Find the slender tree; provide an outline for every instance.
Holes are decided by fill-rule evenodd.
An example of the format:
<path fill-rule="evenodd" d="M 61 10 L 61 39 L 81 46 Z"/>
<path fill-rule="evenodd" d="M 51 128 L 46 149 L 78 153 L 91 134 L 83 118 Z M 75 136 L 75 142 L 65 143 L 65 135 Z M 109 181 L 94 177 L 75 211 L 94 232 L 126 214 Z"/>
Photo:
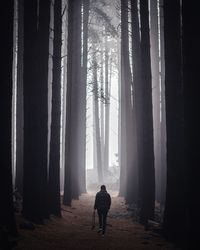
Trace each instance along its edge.
<path fill-rule="evenodd" d="M 103 167 L 104 165 L 104 160 L 105 142 L 105 115 L 104 102 L 105 101 L 101 100 L 100 110 L 101 116 L 100 114 L 101 122 L 101 146 L 102 162 Z M 103 45 L 101 45 L 100 64 L 101 66 L 100 71 L 100 89 L 101 93 L 100 94 L 102 99 L 104 96 L 104 88 L 105 90 L 104 81 L 105 83 L 104 78 L 104 49 Z"/>
<path fill-rule="evenodd" d="M 88 25 L 90 5 L 90 0 L 85 0 L 87 1 L 82 1 L 83 11 L 83 32 L 82 30 L 83 38 L 83 42 L 82 63 L 82 83 L 80 86 L 80 94 L 79 98 L 80 104 L 80 111 L 79 122 L 80 126 L 79 131 L 79 149 L 80 147 L 79 156 L 80 163 L 79 161 L 80 171 L 80 192 L 86 192 L 86 165 L 85 167 L 86 159 L 86 94 L 87 78 L 88 70 L 87 66 L 88 60 Z"/>
<path fill-rule="evenodd" d="M 12 177 L 11 140 L 11 133 L 12 115 L 11 111 L 12 103 L 12 75 L 13 53 L 13 41 L 14 5 L 14 1 L 10 0 L 5 2 L 2 6 L 2 14 L 0 18 L 1 22 L 1 29 L 4 34 L 6 34 L 6 38 L 2 39 L 2 58 L 3 62 L 1 70 L 2 74 L 1 76 L 2 81 L 0 89 L 0 102 L 1 128 L 1 133 L 0 137 L 1 141 L 1 151 L 0 162 L 1 168 L 0 183 L 0 187 L 2 191 L 0 211 L 0 231 L 1 243 L 2 250 L 6 243 L 2 240 L 11 235 L 14 236 L 18 233 L 17 232 L 14 214 L 13 201 Z"/>
<path fill-rule="evenodd" d="M 154 162 L 153 129 L 152 101 L 152 84 L 151 69 L 150 46 L 149 21 L 149 11 L 148 0 L 140 1 L 141 30 L 141 67 L 142 73 L 141 78 L 141 82 L 143 90 L 143 118 L 142 122 L 143 136 L 142 138 L 143 142 L 143 148 L 141 176 L 142 180 L 141 192 L 141 205 L 140 218 L 142 223 L 146 224 L 149 219 L 154 219 L 155 188 L 155 177 Z"/>
<path fill-rule="evenodd" d="M 165 202 L 166 190 L 166 116 L 165 95 L 165 66 L 164 45 L 164 27 L 163 6 L 163 0 L 160 0 L 159 3 L 160 19 L 159 17 L 160 23 L 160 73 L 161 96 L 161 142 L 160 140 L 161 146 L 161 178 L 160 185 L 161 183 L 160 200 L 161 208 L 163 212 L 163 210 Z"/>
<path fill-rule="evenodd" d="M 151 0 L 150 3 L 150 31 L 151 53 L 151 58 L 152 80 L 152 90 L 153 112 L 153 118 L 154 144 L 155 166 L 156 188 L 156 197 L 157 201 L 161 202 L 161 146 L 161 128 L 160 119 L 161 121 L 160 112 L 160 93 L 159 70 L 159 39 L 158 34 L 159 36 L 158 23 L 158 1 L 156 0 Z"/>
<path fill-rule="evenodd" d="M 127 188 L 125 183 L 129 184 L 132 183 L 126 180 L 126 175 L 130 177 L 133 169 L 133 160 L 134 162 L 133 155 L 133 120 L 132 105 L 131 88 L 132 82 L 130 66 L 129 53 L 129 46 L 128 23 L 128 0 L 124 1 L 121 1 L 121 144 L 122 142 L 121 151 L 121 161 L 120 165 L 121 171 L 120 176 L 120 195 L 126 195 L 128 200 L 128 193 L 131 188 Z"/>
<path fill-rule="evenodd" d="M 49 200 L 50 204 L 49 208 L 51 213 L 61 217 L 60 198 L 60 138 L 61 104 L 61 58 L 62 36 L 62 4 L 61 0 L 55 0 L 54 7 L 54 32 L 53 55 L 53 70 L 52 93 L 52 115 L 51 128 L 50 151 L 49 174 Z"/>
<path fill-rule="evenodd" d="M 48 69 L 49 47 L 49 34 L 50 12 L 50 1 L 48 0 L 38 2 L 37 0 L 32 0 L 28 2 L 24 1 L 24 84 L 24 175 L 23 198 L 23 214 L 25 218 L 35 222 L 43 223 L 43 219 L 48 217 L 47 198 L 47 138 L 48 130 L 47 126 L 48 120 L 47 115 L 48 117 Z"/>
<path fill-rule="evenodd" d="M 166 109 L 166 119 L 167 141 L 167 181 L 166 200 L 164 216 L 164 222 L 163 226 L 165 235 L 170 239 L 176 240 L 180 242 L 184 240 L 185 230 L 185 216 L 187 212 L 186 207 L 185 198 L 188 194 L 186 192 L 187 183 L 185 181 L 184 154 L 183 137 L 184 139 L 183 121 L 183 96 L 182 73 L 182 67 L 181 69 L 182 61 L 181 36 L 181 10 L 180 1 L 164 1 L 164 21 L 165 55 L 165 87 Z"/>
<path fill-rule="evenodd" d="M 80 124 L 78 123 L 79 119 L 80 109 L 80 104 L 79 100 L 80 92 L 80 87 L 81 61 L 81 2 L 78 0 L 74 1 L 68 1 L 68 41 L 67 82 L 67 107 L 66 114 L 65 153 L 66 151 L 65 158 L 65 175 L 64 192 L 64 196 L 63 203 L 70 206 L 72 198 L 78 198 L 80 193 L 79 184 L 79 172 L 80 168 L 79 163 L 79 154 L 80 150 L 79 145 L 79 128 Z"/>
<path fill-rule="evenodd" d="M 92 45 L 93 47 L 93 55 L 92 59 L 93 75 L 93 92 L 94 110 L 95 127 L 96 139 L 97 165 L 98 178 L 98 182 L 101 183 L 103 182 L 103 174 L 102 161 L 101 146 L 100 131 L 99 112 L 99 97 L 97 73 L 98 67 L 96 53 L 97 53 L 95 50 L 95 44 L 94 41 Z"/>
<path fill-rule="evenodd" d="M 109 78 L 109 51 L 107 38 L 107 34 L 105 34 L 105 139 L 104 150 L 103 157 L 104 155 L 103 165 L 104 174 L 105 176 L 108 171 L 109 163 L 109 117 L 110 105 L 109 86 L 110 85 Z"/>
<path fill-rule="evenodd" d="M 133 184 L 132 201 L 138 203 L 139 193 L 139 175 L 140 165 L 142 157 L 142 132 L 141 128 L 142 121 L 141 123 L 142 115 L 142 102 L 141 79 L 141 58 L 140 35 L 139 18 L 138 7 L 138 0 L 131 0 L 131 20 L 132 42 L 132 63 L 133 85 L 133 119 L 134 149 L 133 153 L 135 153 L 134 160 L 135 158 L 134 167 L 133 180 Z"/>
<path fill-rule="evenodd" d="M 188 249 L 196 249 L 199 239 L 198 231 L 196 225 L 199 225 L 200 219 L 199 211 L 200 205 L 197 201 L 199 190 L 199 173 L 198 169 L 199 163 L 198 137 L 199 123 L 198 115 L 199 109 L 199 94 L 198 87 L 200 78 L 199 71 L 199 61 L 200 49 L 199 51 L 200 36 L 194 30 L 198 29 L 199 11 L 193 3 L 183 0 L 182 3 L 182 44 L 183 66 L 183 75 L 184 97 L 184 108 L 185 112 L 184 121 L 184 131 L 185 141 L 184 154 L 185 158 L 184 162 L 185 166 L 185 171 L 184 175 L 186 179 L 187 191 L 183 196 L 185 204 L 188 208 L 185 212 L 184 225 L 186 227 L 184 236 L 187 241 L 186 245 Z M 184 241 L 182 241 L 183 245 Z"/>
<path fill-rule="evenodd" d="M 66 100 L 67 104 L 66 109 L 66 116 L 65 137 L 65 172 L 64 185 L 64 189 L 63 204 L 66 205 L 70 205 L 71 203 L 72 198 L 71 191 L 71 171 L 70 167 L 71 153 L 70 143 L 71 137 L 71 93 L 72 83 L 71 79 L 72 69 L 72 56 L 73 36 L 73 1 L 68 1 L 68 33 L 67 52 L 67 56 L 68 54 L 67 61 L 67 95 Z"/>
<path fill-rule="evenodd" d="M 16 115 L 16 180 L 15 185 L 19 192 L 22 194 L 23 190 L 23 135 L 23 111 L 23 59 L 23 40 L 24 14 L 23 8 L 24 2 L 23 0 L 18 0 L 17 10 L 18 12 L 18 26 L 17 43 L 18 41 L 17 48 L 17 86 Z"/>

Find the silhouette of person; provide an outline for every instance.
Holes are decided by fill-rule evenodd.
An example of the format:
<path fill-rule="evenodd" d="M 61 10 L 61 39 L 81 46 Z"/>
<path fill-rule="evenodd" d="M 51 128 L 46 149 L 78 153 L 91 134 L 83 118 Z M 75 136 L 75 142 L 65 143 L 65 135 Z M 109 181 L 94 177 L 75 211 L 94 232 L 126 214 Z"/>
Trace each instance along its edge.
<path fill-rule="evenodd" d="M 99 219 L 99 229 L 98 231 L 100 234 L 101 232 L 103 237 L 105 235 L 106 225 L 107 214 L 110 208 L 111 204 L 111 199 L 110 195 L 106 190 L 106 186 L 102 184 L 101 189 L 99 192 L 97 192 L 95 199 L 94 210 L 98 209 L 97 210 L 97 211 Z"/>

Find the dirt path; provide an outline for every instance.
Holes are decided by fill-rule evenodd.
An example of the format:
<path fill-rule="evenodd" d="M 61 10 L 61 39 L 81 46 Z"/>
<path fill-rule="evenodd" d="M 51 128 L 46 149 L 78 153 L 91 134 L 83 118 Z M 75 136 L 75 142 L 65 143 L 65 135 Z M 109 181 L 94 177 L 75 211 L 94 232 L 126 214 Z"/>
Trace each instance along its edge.
<path fill-rule="evenodd" d="M 46 226 L 36 226 L 36 229 L 32 231 L 24 230 L 19 230 L 21 237 L 17 247 L 14 249 L 29 250 L 92 250 L 98 250 L 102 249 L 107 250 L 132 250 L 134 249 L 139 250 L 143 249 L 152 250 L 162 249 L 163 250 L 172 250 L 177 249 L 172 244 L 167 242 L 163 239 L 151 231 L 145 232 L 141 225 L 131 219 L 130 215 L 127 211 L 123 199 L 118 197 L 114 193 L 112 196 L 112 206 L 108 216 L 108 222 L 107 231 L 104 238 L 97 233 L 98 226 L 96 217 L 96 226 L 94 230 L 91 230 L 91 217 L 93 209 L 94 198 L 94 194 L 86 194 L 81 196 L 79 200 L 72 203 L 72 207 L 63 206 L 62 217 L 61 219 L 53 218 L 44 225 Z"/>

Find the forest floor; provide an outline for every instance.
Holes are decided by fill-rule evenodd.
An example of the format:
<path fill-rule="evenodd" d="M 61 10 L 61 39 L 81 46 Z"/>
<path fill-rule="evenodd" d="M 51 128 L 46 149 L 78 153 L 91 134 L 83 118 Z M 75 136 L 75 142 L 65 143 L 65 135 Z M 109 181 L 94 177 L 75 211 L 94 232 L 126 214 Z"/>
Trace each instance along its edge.
<path fill-rule="evenodd" d="M 44 225 L 36 225 L 34 230 L 29 230 L 19 229 L 20 238 L 17 245 L 14 249 L 17 250 L 84 250 L 98 250 L 102 249 L 107 250 L 161 250 L 173 250 L 178 249 L 172 243 L 168 242 L 158 234 L 151 230 L 145 231 L 143 226 L 132 219 L 130 212 L 127 211 L 123 198 L 117 197 L 117 193 L 111 193 L 112 199 L 112 204 L 108 215 L 107 224 L 107 229 L 105 237 L 103 237 L 97 233 L 98 229 L 97 216 L 96 214 L 96 225 L 93 231 L 91 230 L 93 206 L 95 195 L 94 193 L 89 193 L 81 196 L 79 200 L 72 201 L 72 207 L 62 206 L 62 218 L 51 217 Z M 20 215 L 17 219 L 18 225 L 22 219 Z"/>

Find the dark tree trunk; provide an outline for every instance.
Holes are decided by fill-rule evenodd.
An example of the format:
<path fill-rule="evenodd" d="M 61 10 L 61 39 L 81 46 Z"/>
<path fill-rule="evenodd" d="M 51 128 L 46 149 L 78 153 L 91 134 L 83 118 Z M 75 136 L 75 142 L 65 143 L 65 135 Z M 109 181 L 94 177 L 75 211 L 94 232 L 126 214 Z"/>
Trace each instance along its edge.
<path fill-rule="evenodd" d="M 109 164 L 109 115 L 110 105 L 109 88 L 109 62 L 108 47 L 107 34 L 105 34 L 105 132 L 104 151 L 103 156 L 104 154 L 104 159 L 103 163 L 104 163 L 103 167 L 104 175 L 106 175 L 108 170 Z"/>
<path fill-rule="evenodd" d="M 142 108 L 142 95 L 140 83 L 141 81 L 141 68 L 140 39 L 139 19 L 138 6 L 138 1 L 136 0 L 132 0 L 131 3 L 131 20 L 132 26 L 131 24 L 132 32 L 132 61 L 133 83 L 133 125 L 134 141 L 135 151 L 134 151 L 137 156 L 135 156 L 134 168 L 133 183 L 133 194 L 132 198 L 134 202 L 138 202 L 139 194 L 139 165 L 141 161 L 142 155 L 142 140 L 141 142 L 142 134 L 141 130 Z"/>
<path fill-rule="evenodd" d="M 86 165 L 85 167 L 86 159 L 86 93 L 87 79 L 87 75 L 88 49 L 88 22 L 89 18 L 90 0 L 84 0 L 83 2 L 82 0 L 83 8 L 83 56 L 82 77 L 82 83 L 80 86 L 80 94 L 79 98 L 80 103 L 80 107 L 79 126 L 80 124 L 79 133 L 79 141 L 80 141 L 79 146 L 80 150 L 79 153 L 80 179 L 80 192 L 85 194 L 86 190 L 86 174 L 85 176 L 86 170 Z"/>
<path fill-rule="evenodd" d="M 143 121 L 142 125 L 143 131 L 143 154 L 142 173 L 141 201 L 141 205 L 140 218 L 142 223 L 146 224 L 148 219 L 153 219 L 154 217 L 155 190 L 155 179 L 154 160 L 154 156 L 153 133 L 153 127 L 152 104 L 152 89 L 151 68 L 150 47 L 149 24 L 149 11 L 148 0 L 140 1 L 141 30 L 141 67 L 142 73 L 141 82 L 143 90 Z"/>
<path fill-rule="evenodd" d="M 160 4 L 159 8 L 160 12 L 160 73 L 161 93 L 161 190 L 161 194 L 160 198 L 161 198 L 160 202 L 161 202 L 162 209 L 164 208 L 166 192 L 166 143 L 166 114 L 165 95 L 165 70 L 164 41 L 164 26 L 163 7 L 163 0 L 160 0 Z"/>
<path fill-rule="evenodd" d="M 129 48 L 128 25 L 128 0 L 124 1 L 121 1 L 121 136 L 121 159 L 120 166 L 121 170 L 120 175 L 120 195 L 127 195 L 127 191 L 130 191 L 131 189 L 129 186 L 127 190 L 127 186 L 133 182 L 129 182 L 126 177 L 130 174 L 131 177 L 133 166 L 133 151 L 132 153 L 133 147 L 133 118 L 132 114 L 131 93 L 131 74 L 129 56 Z"/>
<path fill-rule="evenodd" d="M 67 97 L 66 126 L 65 151 L 65 173 L 64 194 L 64 198 L 63 202 L 67 205 L 71 204 L 72 198 L 78 198 L 80 193 L 79 186 L 79 172 L 80 168 L 79 163 L 79 128 L 80 124 L 78 123 L 79 119 L 80 111 L 80 103 L 79 99 L 80 91 L 79 92 L 81 77 L 80 79 L 81 69 L 81 2 L 78 0 L 73 1 L 69 1 L 68 4 L 68 51 L 67 86 Z"/>
<path fill-rule="evenodd" d="M 121 69 L 120 82 L 120 101 L 119 116 L 120 118 L 119 123 L 120 131 L 119 129 L 119 134 L 120 138 L 119 139 L 120 143 L 119 152 L 119 164 L 120 168 L 119 193 L 120 196 L 124 196 L 126 192 L 125 184 L 126 182 L 126 167 L 127 163 L 126 156 L 126 150 L 127 146 L 126 139 L 125 118 L 126 120 L 125 111 L 126 113 L 125 104 L 125 84 L 122 80 L 122 75 L 124 78 L 123 66 L 124 68 L 123 55 L 123 51 L 122 47 L 126 46 L 122 44 L 125 40 L 125 38 L 123 34 L 124 28 L 122 25 L 127 21 L 122 19 L 126 19 L 127 4 L 127 0 L 123 6 L 124 1 L 121 1 L 121 52 L 121 59 L 120 57 L 121 66 L 120 71 Z"/>
<path fill-rule="evenodd" d="M 122 8 L 123 12 L 122 13 L 122 41 L 121 56 L 122 66 L 121 77 L 122 81 L 121 84 L 124 84 L 125 88 L 124 94 L 125 94 L 124 98 L 125 104 L 125 132 L 126 150 L 125 154 L 126 160 L 126 187 L 125 198 L 127 203 L 132 203 L 134 200 L 136 184 L 135 176 L 136 172 L 135 173 L 137 163 L 136 156 L 136 138 L 133 138 L 136 134 L 134 130 L 135 128 L 133 123 L 134 121 L 133 104 L 132 106 L 133 101 L 132 90 L 131 85 L 132 87 L 132 81 L 130 65 L 129 54 L 129 47 L 128 24 L 128 1 L 123 1 Z M 124 147 L 122 144 L 122 148 Z"/>
<path fill-rule="evenodd" d="M 61 58 L 62 36 L 62 4 L 61 0 L 55 0 L 54 7 L 54 32 L 53 55 L 53 70 L 52 93 L 52 115 L 51 128 L 50 151 L 49 174 L 49 205 L 50 213 L 55 214 L 53 215 L 61 216 L 60 197 L 60 131 L 61 109 Z"/>
<path fill-rule="evenodd" d="M 182 74 L 182 67 L 181 69 L 182 61 L 181 38 L 181 10 L 180 1 L 164 1 L 164 20 L 165 52 L 165 86 L 166 108 L 166 119 L 167 141 L 167 181 L 166 200 L 164 216 L 164 222 L 163 226 L 165 235 L 171 240 L 175 240 L 180 242 L 185 240 L 185 226 L 187 222 L 185 219 L 187 203 L 185 202 L 187 197 L 186 188 L 187 184 L 185 181 L 185 174 L 183 152 L 184 154 L 183 141 L 183 97 Z"/>
<path fill-rule="evenodd" d="M 72 103 L 71 130 L 72 135 L 71 146 L 71 166 L 72 174 L 71 179 L 72 177 L 72 198 L 78 199 L 80 193 L 79 172 L 81 168 L 80 164 L 84 164 L 80 158 L 80 133 L 81 133 L 79 129 L 80 125 L 79 120 L 81 109 L 81 92 L 80 88 L 81 84 L 81 2 L 82 1 L 78 0 L 73 1 L 74 7 L 74 18 L 73 16 L 74 23 L 73 30 L 74 28 L 73 38 L 73 42 L 74 48 L 73 46 L 72 75 L 72 94 L 71 99 Z"/>
<path fill-rule="evenodd" d="M 186 220 L 182 220 L 183 224 L 187 227 L 185 230 L 186 239 L 188 238 L 187 245 L 188 249 L 196 249 L 199 243 L 199 233 L 198 226 L 200 222 L 200 205 L 198 201 L 199 193 L 199 182 L 200 178 L 199 169 L 199 138 L 198 133 L 200 125 L 198 114 L 199 112 L 199 84 L 200 80 L 199 69 L 199 63 L 200 49 L 199 50 L 200 39 L 199 32 L 195 32 L 199 29 L 199 10 L 193 2 L 182 0 L 182 24 L 183 30 L 182 35 L 183 47 L 182 45 L 183 53 L 183 73 L 184 95 L 184 99 L 185 117 L 184 124 L 185 146 L 184 150 L 186 170 L 184 174 L 187 181 L 187 190 L 186 197 L 183 193 L 184 204 L 189 208 L 185 212 Z"/>
<path fill-rule="evenodd" d="M 22 0 L 18 0 L 18 34 L 17 55 L 17 87 L 16 118 L 16 181 L 15 185 L 18 190 L 22 195 L 23 191 L 23 135 L 24 137 L 23 130 L 23 122 L 24 118 L 23 112 L 24 114 L 23 105 L 23 45 L 24 47 L 23 43 L 24 27 L 23 29 L 24 21 L 23 22 L 24 16 L 23 9 L 24 1 Z"/>
<path fill-rule="evenodd" d="M 71 102 L 72 76 L 72 58 L 73 38 L 73 10 L 74 12 L 73 5 L 73 1 L 71 0 L 72 1 L 68 1 L 68 34 L 67 53 L 68 57 L 67 58 L 67 86 L 66 107 L 66 116 L 65 137 L 65 172 L 64 185 L 64 189 L 63 204 L 66 205 L 71 205 L 72 196 L 71 193 L 71 171 L 70 167 L 71 155 L 71 149 L 70 145 L 71 137 Z"/>
<path fill-rule="evenodd" d="M 3 49 L 1 54 L 1 58 L 3 63 L 1 69 L 1 78 L 2 80 L 0 90 L 0 108 L 1 124 L 0 122 L 1 133 L 0 137 L 1 143 L 1 150 L 0 163 L 1 167 L 0 184 L 1 195 L 0 218 L 0 237 L 6 239 L 10 235 L 15 236 L 17 233 L 15 220 L 14 213 L 13 203 L 12 174 L 12 170 L 11 137 L 11 133 L 12 115 L 11 111 L 12 105 L 12 76 L 13 54 L 13 31 L 14 5 L 14 1 L 8 0 L 2 6 L 2 11 L 0 19 L 1 29 L 2 34 L 7 35 L 1 41 L 2 47 Z M 0 245 L 1 248 L 5 247 L 5 245 Z M 0 244 L 7 244 L 1 241 Z"/>
<path fill-rule="evenodd" d="M 105 137 L 105 109 L 104 102 L 105 101 L 101 100 L 100 108 L 101 118 L 101 145 L 102 161 L 102 166 L 104 166 L 104 159 Z M 103 56 L 104 54 L 103 52 L 104 48 L 102 44 L 101 49 L 101 54 L 100 58 L 101 62 L 100 77 L 100 83 L 101 93 L 100 91 L 101 99 L 104 95 L 104 64 Z"/>
<path fill-rule="evenodd" d="M 50 12 L 50 0 L 40 1 L 38 6 L 38 0 L 32 0 L 28 2 L 24 1 L 24 84 L 24 175 L 23 198 L 23 214 L 25 218 L 35 222 L 43 223 L 43 219 L 48 217 L 47 198 L 47 134 L 48 96 L 48 69 L 49 47 L 49 34 Z M 39 15 L 36 14 L 39 8 Z"/>
<path fill-rule="evenodd" d="M 160 92 L 159 71 L 159 47 L 158 26 L 158 5 L 157 0 L 151 0 L 150 3 L 150 21 L 151 25 L 150 30 L 151 52 L 151 57 L 152 79 L 152 88 L 153 110 L 153 121 L 154 141 L 154 145 L 155 165 L 156 195 L 156 200 L 160 202 L 161 200 L 161 145 L 161 134 L 160 113 Z"/>
<path fill-rule="evenodd" d="M 93 113 L 95 121 L 95 128 L 96 144 L 96 148 L 97 164 L 98 182 L 99 183 L 101 184 L 103 181 L 103 170 L 102 161 L 101 142 L 100 134 L 99 109 L 99 96 L 98 89 L 97 70 L 98 66 L 97 64 L 97 60 L 96 55 L 95 46 L 93 43 L 93 56 L 92 60 L 93 70 L 93 93 L 94 109 L 94 113 Z"/>

